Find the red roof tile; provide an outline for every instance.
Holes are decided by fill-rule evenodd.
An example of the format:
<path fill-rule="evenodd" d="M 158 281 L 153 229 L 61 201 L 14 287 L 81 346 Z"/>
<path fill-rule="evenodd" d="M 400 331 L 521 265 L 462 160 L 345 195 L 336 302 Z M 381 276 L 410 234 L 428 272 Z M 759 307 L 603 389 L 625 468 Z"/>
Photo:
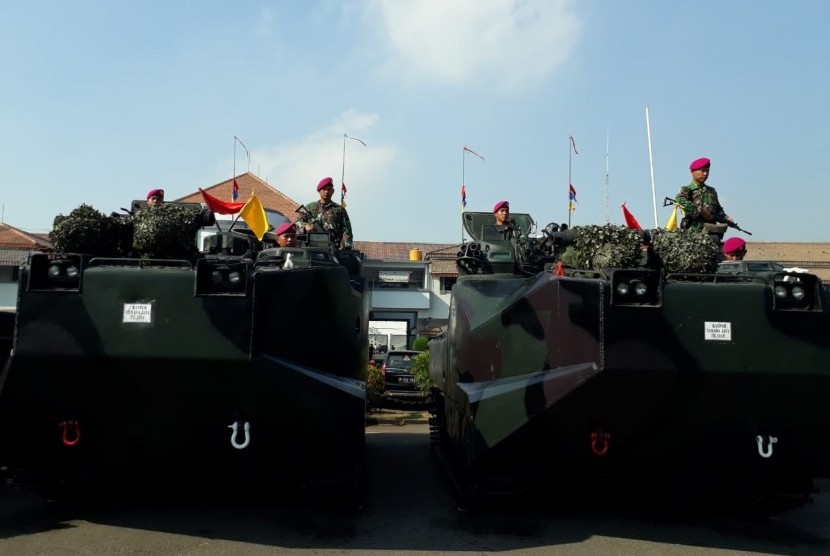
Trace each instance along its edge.
<path fill-rule="evenodd" d="M 773 242 L 746 242 L 747 249 L 746 260 L 772 260 L 780 262 L 792 261 L 830 262 L 830 243 L 795 243 Z"/>
<path fill-rule="evenodd" d="M 430 267 L 430 274 L 437 276 L 456 276 L 459 274 L 455 259 L 451 260 L 444 260 L 441 259 L 437 260 L 432 260 Z"/>
<path fill-rule="evenodd" d="M 28 250 L 51 250 L 51 242 L 35 234 L 29 233 L 5 224 L 0 224 L 0 248 Z"/>
<path fill-rule="evenodd" d="M 411 249 L 420 249 L 422 258 L 424 258 L 431 252 L 452 246 L 452 244 L 393 242 L 355 241 L 354 248 L 364 253 L 366 259 L 373 260 L 404 261 L 408 261 Z M 454 246 L 456 253 L 458 248 Z"/>

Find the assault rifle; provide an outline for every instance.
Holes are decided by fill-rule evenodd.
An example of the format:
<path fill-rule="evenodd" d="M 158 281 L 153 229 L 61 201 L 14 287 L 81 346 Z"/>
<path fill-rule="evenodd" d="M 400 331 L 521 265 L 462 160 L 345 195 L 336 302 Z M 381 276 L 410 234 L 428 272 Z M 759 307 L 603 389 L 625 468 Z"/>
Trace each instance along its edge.
<path fill-rule="evenodd" d="M 733 228 L 748 235 L 753 235 L 752 233 L 746 230 L 741 228 L 736 222 L 730 222 L 724 219 L 716 221 L 721 224 L 725 224 L 729 227 Z M 679 205 L 675 199 L 669 197 L 665 197 L 663 202 L 663 206 L 666 207 L 666 206 Z M 688 221 L 686 226 L 680 225 L 681 229 L 686 229 L 688 226 Z M 686 217 L 682 220 L 687 221 Z"/>

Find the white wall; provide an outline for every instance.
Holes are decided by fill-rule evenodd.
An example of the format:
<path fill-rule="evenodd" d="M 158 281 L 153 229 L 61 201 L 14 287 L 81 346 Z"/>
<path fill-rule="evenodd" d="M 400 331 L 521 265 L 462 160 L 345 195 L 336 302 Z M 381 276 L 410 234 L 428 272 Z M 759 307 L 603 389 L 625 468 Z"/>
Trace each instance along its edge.
<path fill-rule="evenodd" d="M 15 308 L 17 304 L 17 288 L 18 286 L 16 282 L 0 282 L 0 307 L 8 307 Z"/>

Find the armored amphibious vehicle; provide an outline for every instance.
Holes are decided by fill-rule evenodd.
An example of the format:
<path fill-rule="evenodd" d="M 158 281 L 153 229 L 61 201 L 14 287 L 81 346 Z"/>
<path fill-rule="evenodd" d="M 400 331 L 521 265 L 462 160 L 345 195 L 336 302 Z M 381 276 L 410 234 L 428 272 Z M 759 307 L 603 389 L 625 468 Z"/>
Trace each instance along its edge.
<path fill-rule="evenodd" d="M 268 487 L 308 486 L 319 496 L 353 496 L 358 485 L 365 437 L 365 371 L 368 359 L 368 292 L 364 289 L 360 253 L 333 251 L 325 235 L 311 233 L 301 247 L 279 248 L 271 231 L 259 242 L 250 231 L 224 228 L 203 238 L 203 248 L 185 256 L 99 255 L 93 252 L 33 254 L 21 270 L 12 356 L 0 382 L 0 461 L 19 483 L 56 491 L 99 487 L 172 488 L 191 485 L 208 494 L 223 486 L 234 492 L 269 492 Z M 176 202 L 160 207 L 172 211 Z"/>
<path fill-rule="evenodd" d="M 447 334 L 430 342 L 430 373 L 435 385 L 431 430 L 433 444 L 450 471 L 459 496 L 467 503 L 496 492 L 527 492 L 583 496 L 624 487 L 631 495 L 681 493 L 724 499 L 803 501 L 810 491 L 812 479 L 830 473 L 830 444 L 825 442 L 830 416 L 825 409 L 830 384 L 830 301 L 817 276 L 773 270 L 742 275 L 716 274 L 717 260 L 693 273 L 657 247 L 661 231 L 640 232 L 612 226 L 575 228 L 565 231 L 553 223 L 536 235 L 530 215 L 513 214 L 515 222 L 506 230 L 494 227 L 492 213 L 464 213 L 463 222 L 470 239 L 458 253 L 459 278 L 452 290 Z M 635 239 L 627 265 L 609 267 L 608 257 L 630 247 L 604 244 L 613 235 Z M 661 236 L 664 243 L 694 236 Z"/>

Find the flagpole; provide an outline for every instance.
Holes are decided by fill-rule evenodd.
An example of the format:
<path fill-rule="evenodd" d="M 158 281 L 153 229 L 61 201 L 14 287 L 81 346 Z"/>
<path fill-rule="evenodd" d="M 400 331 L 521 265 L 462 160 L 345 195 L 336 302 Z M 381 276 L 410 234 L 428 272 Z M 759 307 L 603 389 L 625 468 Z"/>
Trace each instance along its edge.
<path fill-rule="evenodd" d="M 609 199 L 609 151 L 610 133 L 607 129 L 606 144 L 606 163 L 605 186 L 605 195 L 606 217 L 606 224 L 610 224 Z"/>
<path fill-rule="evenodd" d="M 343 142 L 342 164 L 341 177 L 341 195 L 340 204 L 343 205 L 344 199 L 345 175 L 345 169 L 346 147 L 346 139 L 350 139 L 356 141 L 360 143 L 365 147 L 366 143 L 360 139 L 355 137 L 351 137 L 344 133 Z"/>
<path fill-rule="evenodd" d="M 470 149 L 463 145 L 462 152 L 462 191 L 465 191 L 465 158 L 466 152 L 469 152 L 482 160 L 486 162 L 485 158 L 474 151 Z M 464 220 L 462 214 L 461 233 L 461 238 L 462 244 L 464 241 Z M 462 213 L 464 210 L 464 204 L 462 205 Z M 465 199 L 462 199 L 462 203 L 464 203 Z"/>
<path fill-rule="evenodd" d="M 648 142 L 649 160 L 651 180 L 653 203 L 653 209 L 655 228 L 659 228 L 658 218 L 657 217 L 656 194 L 653 160 L 652 145 L 650 126 L 650 121 L 649 108 L 646 106 L 646 114 L 647 134 Z"/>
<path fill-rule="evenodd" d="M 345 132 L 343 135 L 342 164 L 341 175 L 341 206 L 343 202 L 343 196 L 342 187 L 344 183 L 345 169 L 346 142 L 347 135 Z"/>
<path fill-rule="evenodd" d="M 572 136 L 569 136 L 568 141 L 568 150 L 569 154 L 568 169 L 568 195 L 569 199 L 568 204 L 568 228 L 572 227 L 571 226 L 572 203 L 571 200 L 570 189 L 572 185 Z"/>
<path fill-rule="evenodd" d="M 465 163 L 466 147 L 462 146 L 462 191 L 464 191 L 466 186 L 465 177 Z M 464 244 L 464 217 L 463 213 L 464 209 L 463 205 L 462 206 L 461 232 L 461 243 Z M 463 203 L 463 198 L 461 202 Z"/>
<path fill-rule="evenodd" d="M 247 171 L 250 172 L 250 155 L 249 151 L 243 142 L 236 136 L 234 136 L 234 177 L 236 177 L 236 171 L 235 167 L 236 157 L 236 143 L 238 142 L 243 148 L 245 150 L 248 164 Z"/>

